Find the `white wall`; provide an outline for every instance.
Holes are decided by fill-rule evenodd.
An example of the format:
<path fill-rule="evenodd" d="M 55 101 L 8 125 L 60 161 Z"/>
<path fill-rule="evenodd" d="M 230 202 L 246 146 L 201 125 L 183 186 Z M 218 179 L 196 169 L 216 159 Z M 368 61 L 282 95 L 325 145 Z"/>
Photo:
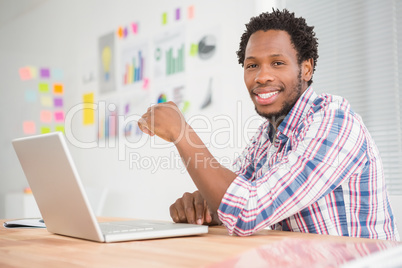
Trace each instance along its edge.
<path fill-rule="evenodd" d="M 109 94 L 99 94 L 97 78 L 89 83 L 83 83 L 82 77 L 91 73 L 98 75 L 98 38 L 103 35 L 112 31 L 116 31 L 118 27 L 136 21 L 140 23 L 139 39 L 150 43 L 159 35 L 168 29 L 173 29 L 177 26 L 183 26 L 187 35 L 215 27 L 219 33 L 218 45 L 219 61 L 213 66 L 198 69 L 196 73 L 187 72 L 184 79 L 187 88 L 195 83 L 192 78 L 203 80 L 202 72 L 213 72 L 218 78 L 213 95 L 215 104 L 213 108 L 203 113 L 211 123 L 211 131 L 199 134 L 207 142 L 214 141 L 215 145 L 210 148 L 213 153 L 226 164 L 234 158 L 246 144 L 247 140 L 240 131 L 249 118 L 255 115 L 254 110 L 243 83 L 242 72 L 235 54 L 244 25 L 256 11 L 268 6 L 261 1 L 233 0 L 179 1 L 101 0 L 49 0 L 41 2 L 38 6 L 0 26 L 0 90 L 1 94 L 0 103 L 2 110 L 0 117 L 1 130 L 0 135 L 0 218 L 4 218 L 4 200 L 6 193 L 19 192 L 28 185 L 10 143 L 13 138 L 24 136 L 21 123 L 26 115 L 24 97 L 24 85 L 19 78 L 17 69 L 27 65 L 57 67 L 64 70 L 64 109 L 67 114 L 71 108 L 82 101 L 82 94 L 95 91 L 96 100 L 107 98 L 125 98 L 127 94 L 118 86 L 116 92 Z M 178 167 L 140 168 L 130 167 L 129 158 L 119 159 L 120 148 L 100 148 L 84 149 L 71 145 L 71 150 L 85 187 L 101 189 L 109 189 L 102 215 L 114 216 L 169 219 L 168 207 L 186 191 L 194 191 L 195 187 L 187 173 L 183 171 L 183 165 Z M 127 157 L 134 152 L 144 158 L 166 161 L 167 157 L 177 157 L 177 152 L 173 146 L 158 150 L 154 144 L 164 144 L 157 138 L 152 138 L 141 148 L 125 151 Z M 70 125 L 64 126 L 71 129 L 77 139 L 87 141 L 96 140 L 96 126 L 82 126 L 80 115 L 76 115 Z M 165 26 L 161 26 L 161 14 L 167 11 L 170 15 L 178 6 L 184 13 L 189 5 L 195 6 L 195 17 L 191 20 L 184 19 L 176 25 L 172 22 Z M 223 120 L 217 120 L 216 115 L 226 115 L 233 119 L 233 131 L 214 136 L 218 128 L 228 127 L 227 122 Z M 116 39 L 116 51 L 124 47 L 126 41 Z M 229 146 L 219 146 L 230 139 L 234 142 Z M 155 88 L 151 74 L 150 92 Z M 195 127 L 204 127 L 201 122 L 194 122 Z M 254 120 L 251 125 L 255 126 L 258 122 Z"/>

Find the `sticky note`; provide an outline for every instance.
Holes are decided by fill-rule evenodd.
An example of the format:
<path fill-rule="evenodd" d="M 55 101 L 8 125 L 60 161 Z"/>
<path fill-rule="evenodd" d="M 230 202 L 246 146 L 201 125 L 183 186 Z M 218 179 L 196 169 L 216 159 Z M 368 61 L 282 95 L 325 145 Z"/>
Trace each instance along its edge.
<path fill-rule="evenodd" d="M 47 110 L 44 110 L 40 112 L 40 121 L 44 123 L 50 123 L 52 120 L 52 114 L 51 112 Z"/>
<path fill-rule="evenodd" d="M 23 124 L 23 130 L 24 134 L 35 134 L 36 130 L 36 126 L 34 121 L 24 121 Z"/>
<path fill-rule="evenodd" d="M 56 125 L 55 127 L 55 131 L 57 132 L 61 132 L 64 133 L 65 131 L 65 129 L 63 125 Z"/>
<path fill-rule="evenodd" d="M 56 94 L 63 94 L 64 92 L 64 88 L 63 84 L 57 83 L 59 84 L 53 84 L 53 93 Z"/>
<path fill-rule="evenodd" d="M 49 92 L 49 87 L 47 83 L 39 83 L 38 88 L 39 86 L 39 92 L 41 93 L 45 93 Z"/>
<path fill-rule="evenodd" d="M 177 8 L 175 12 L 176 18 L 176 20 L 180 20 L 180 8 Z"/>
<path fill-rule="evenodd" d="M 41 129 L 41 134 L 50 133 L 51 131 L 50 127 L 46 126 L 43 126 L 39 129 Z"/>
<path fill-rule="evenodd" d="M 190 47 L 190 56 L 194 56 L 193 57 L 197 55 L 198 51 L 198 44 L 196 44 L 192 43 Z"/>
<path fill-rule="evenodd" d="M 133 23 L 131 24 L 133 33 L 136 34 L 138 33 L 138 24 L 137 23 Z"/>
<path fill-rule="evenodd" d="M 183 106 L 182 111 L 184 113 L 188 111 L 186 110 L 188 110 L 190 106 L 190 102 L 189 101 L 185 101 Z"/>
<path fill-rule="evenodd" d="M 128 30 L 126 26 L 124 29 L 124 37 L 127 37 L 128 33 Z"/>
<path fill-rule="evenodd" d="M 53 79 L 58 80 L 64 79 L 63 78 L 63 71 L 60 69 L 52 69 L 51 71 L 51 75 Z"/>
<path fill-rule="evenodd" d="M 193 6 L 189 6 L 188 9 L 188 19 L 193 19 L 194 17 L 194 6 L 192 5 Z"/>
<path fill-rule="evenodd" d="M 123 38 L 124 32 L 123 27 L 119 27 L 117 31 L 117 34 L 120 39 Z"/>
<path fill-rule="evenodd" d="M 94 99 L 94 93 L 83 94 L 83 101 L 84 105 L 83 114 L 83 125 L 89 125 L 94 124 L 95 118 L 95 111 L 93 107 Z"/>
<path fill-rule="evenodd" d="M 64 120 L 64 112 L 62 111 L 58 111 L 54 112 L 54 117 L 56 122 L 63 122 Z"/>
<path fill-rule="evenodd" d="M 63 107 L 63 98 L 60 98 L 56 97 L 53 99 L 54 103 L 54 107 Z"/>
<path fill-rule="evenodd" d="M 41 96 L 40 99 L 41 105 L 44 107 L 52 107 L 53 105 L 52 99 L 51 96 L 43 95 L 45 96 Z"/>
<path fill-rule="evenodd" d="M 28 67 L 23 67 L 19 69 L 19 73 L 21 81 L 22 80 L 28 80 L 32 78 L 30 70 Z"/>
<path fill-rule="evenodd" d="M 37 78 L 37 72 L 38 74 L 37 68 L 32 66 L 29 66 L 25 68 L 28 68 L 30 73 L 31 79 L 33 79 Z"/>
<path fill-rule="evenodd" d="M 40 77 L 43 78 L 50 78 L 50 70 L 47 68 L 41 68 L 40 71 Z"/>
<path fill-rule="evenodd" d="M 25 101 L 28 102 L 35 102 L 37 99 L 37 92 L 35 90 L 31 89 L 27 89 L 25 92 Z"/>
<path fill-rule="evenodd" d="M 149 79 L 148 78 L 144 78 L 143 81 L 142 89 L 143 88 L 145 90 L 147 90 L 149 86 Z"/>
<path fill-rule="evenodd" d="M 162 14 L 162 25 L 166 25 L 167 23 L 167 13 L 166 12 Z"/>
<path fill-rule="evenodd" d="M 94 93 L 88 93 L 83 95 L 83 100 L 84 106 L 85 108 L 86 104 L 91 104 L 86 107 L 92 107 L 92 105 L 94 102 Z"/>

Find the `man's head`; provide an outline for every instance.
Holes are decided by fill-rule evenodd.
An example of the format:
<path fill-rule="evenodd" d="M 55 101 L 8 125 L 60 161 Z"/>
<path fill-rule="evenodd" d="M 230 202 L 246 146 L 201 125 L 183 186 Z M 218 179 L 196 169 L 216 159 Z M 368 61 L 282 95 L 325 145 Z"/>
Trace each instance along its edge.
<path fill-rule="evenodd" d="M 318 56 L 317 51 L 318 42 L 313 31 L 313 27 L 308 26 L 303 18 L 295 18 L 294 13 L 290 13 L 286 10 L 282 11 L 276 10 L 271 13 L 263 13 L 256 17 L 251 18 L 250 22 L 246 26 L 246 30 L 241 38 L 240 47 L 237 53 L 239 62 L 244 68 L 244 78 L 251 97 L 256 107 L 257 112 L 268 119 L 276 126 L 289 112 L 301 95 L 312 82 L 312 77 Z"/>
<path fill-rule="evenodd" d="M 298 64 L 308 59 L 313 59 L 313 73 L 317 64 L 318 54 L 318 42 L 316 36 L 315 38 L 314 26 L 308 26 L 304 18 L 296 18 L 294 14 L 285 9 L 282 11 L 278 10 L 274 10 L 270 13 L 263 13 L 256 17 L 251 18 L 248 24 L 246 24 L 246 30 L 241 37 L 239 48 L 237 52 L 238 62 L 244 67 L 245 52 L 247 44 L 251 35 L 257 31 L 280 30 L 285 31 L 290 35 L 292 43 L 297 52 L 298 60 Z M 313 79 L 311 79 L 307 85 L 311 85 Z"/>

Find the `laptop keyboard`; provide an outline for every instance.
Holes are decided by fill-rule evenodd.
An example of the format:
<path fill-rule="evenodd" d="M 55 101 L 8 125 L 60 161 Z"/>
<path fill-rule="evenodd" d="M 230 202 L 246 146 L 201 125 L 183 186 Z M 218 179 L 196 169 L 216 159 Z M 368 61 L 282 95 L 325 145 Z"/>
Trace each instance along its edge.
<path fill-rule="evenodd" d="M 112 234 L 123 233 L 134 232 L 147 231 L 154 230 L 154 228 L 150 226 L 136 225 L 121 224 L 105 223 L 104 224 L 100 223 L 100 227 L 103 234 Z"/>

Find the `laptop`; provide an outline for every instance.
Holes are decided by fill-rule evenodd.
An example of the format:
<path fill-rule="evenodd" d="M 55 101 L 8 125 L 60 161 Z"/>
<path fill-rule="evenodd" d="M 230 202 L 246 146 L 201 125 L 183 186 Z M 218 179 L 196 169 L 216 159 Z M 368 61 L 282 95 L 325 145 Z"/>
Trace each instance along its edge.
<path fill-rule="evenodd" d="M 162 238 L 203 234 L 208 232 L 208 226 L 151 220 L 133 220 L 113 222 L 98 222 L 88 200 L 63 134 L 59 132 L 45 134 L 15 139 L 12 143 L 42 216 L 48 231 L 52 233 L 99 242 L 113 242 Z"/>

